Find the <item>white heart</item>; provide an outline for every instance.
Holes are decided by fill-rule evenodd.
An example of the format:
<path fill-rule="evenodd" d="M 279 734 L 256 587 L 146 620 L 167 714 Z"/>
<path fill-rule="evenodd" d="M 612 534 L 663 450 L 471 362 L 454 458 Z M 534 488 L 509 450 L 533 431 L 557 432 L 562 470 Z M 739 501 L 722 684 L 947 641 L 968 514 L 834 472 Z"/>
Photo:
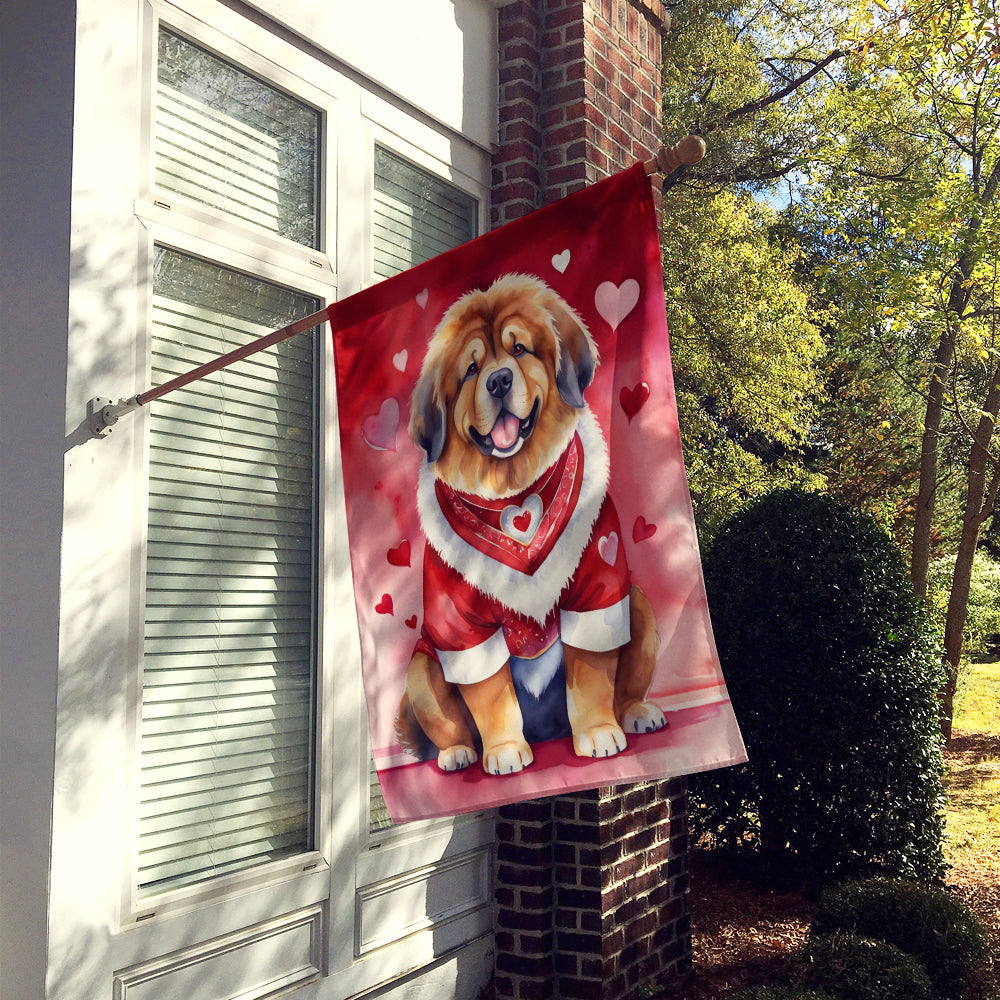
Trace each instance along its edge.
<path fill-rule="evenodd" d="M 399 372 L 405 372 L 408 355 L 407 349 L 402 349 L 393 356 L 393 365 Z"/>
<path fill-rule="evenodd" d="M 551 259 L 552 266 L 561 274 L 564 274 L 570 262 L 571 254 L 570 249 L 564 249 L 561 253 L 554 255 Z"/>
<path fill-rule="evenodd" d="M 543 511 L 542 499 L 536 494 L 529 495 L 521 506 L 509 505 L 502 510 L 500 522 L 502 531 L 510 537 L 525 544 L 529 543 L 536 533 L 540 525 Z"/>
<path fill-rule="evenodd" d="M 601 557 L 609 566 L 614 566 L 616 562 L 617 558 L 619 542 L 619 538 L 616 532 L 612 531 L 606 536 L 602 536 L 598 542 L 598 550 Z"/>
<path fill-rule="evenodd" d="M 638 302 L 640 295 L 640 285 L 635 279 L 628 278 L 619 287 L 609 280 L 600 284 L 595 293 L 595 304 L 599 313 L 609 324 L 614 332 L 625 317 L 631 312 Z"/>
<path fill-rule="evenodd" d="M 429 292 L 427 287 L 416 295 L 416 301 L 419 307 L 422 309 L 426 308 L 429 296 Z"/>

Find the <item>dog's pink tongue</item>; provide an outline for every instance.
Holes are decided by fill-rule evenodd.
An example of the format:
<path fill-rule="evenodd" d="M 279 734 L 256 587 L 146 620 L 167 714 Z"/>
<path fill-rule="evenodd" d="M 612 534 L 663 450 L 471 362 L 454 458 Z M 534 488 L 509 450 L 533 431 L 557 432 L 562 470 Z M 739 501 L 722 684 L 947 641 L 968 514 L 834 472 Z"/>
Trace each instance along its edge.
<path fill-rule="evenodd" d="M 520 427 L 520 422 L 517 417 L 509 413 L 505 413 L 498 418 L 491 432 L 491 438 L 495 447 L 500 450 L 506 450 L 512 447 L 517 440 Z"/>

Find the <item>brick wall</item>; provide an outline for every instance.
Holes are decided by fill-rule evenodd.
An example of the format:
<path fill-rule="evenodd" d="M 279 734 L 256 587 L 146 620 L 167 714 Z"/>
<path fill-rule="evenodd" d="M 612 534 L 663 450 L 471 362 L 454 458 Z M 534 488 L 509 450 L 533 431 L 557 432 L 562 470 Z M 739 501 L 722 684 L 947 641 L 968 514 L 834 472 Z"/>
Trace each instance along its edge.
<path fill-rule="evenodd" d="M 661 0 L 515 0 L 499 10 L 499 135 L 493 162 L 493 225 L 500 225 L 653 154 L 660 142 L 659 104 L 660 100 L 659 70 L 662 34 L 669 20 Z"/>
<path fill-rule="evenodd" d="M 687 909 L 687 816 L 685 779 L 600 789 L 503 807 L 497 823 L 495 995 L 512 1000 L 618 1000 L 632 995 L 640 985 L 679 975 L 690 967 L 690 927 Z M 659 144 L 659 67 L 662 36 L 669 19 L 660 0 L 515 0 L 499 9 L 499 135 L 493 162 L 492 222 L 501 225 L 653 154 Z"/>

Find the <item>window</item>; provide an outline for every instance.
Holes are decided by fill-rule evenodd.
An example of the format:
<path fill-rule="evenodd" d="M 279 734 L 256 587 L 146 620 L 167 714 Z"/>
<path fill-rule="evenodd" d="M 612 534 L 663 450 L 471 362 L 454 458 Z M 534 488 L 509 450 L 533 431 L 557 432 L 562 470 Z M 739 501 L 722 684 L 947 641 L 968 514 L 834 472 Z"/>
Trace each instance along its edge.
<path fill-rule="evenodd" d="M 319 112 L 161 27 L 158 37 L 158 61 L 155 118 L 155 184 L 160 188 L 222 211 L 233 218 L 310 247 L 318 247 Z"/>
<path fill-rule="evenodd" d="M 315 427 L 313 336 L 309 333 L 284 342 L 166 396 L 151 410 L 149 492 L 142 718 L 139 893 L 182 885 L 311 848 L 315 490 L 313 466 Z M 317 309 L 314 299 L 164 248 L 155 249 L 152 377 L 156 385 Z"/>
<path fill-rule="evenodd" d="M 336 384 L 329 326 L 324 325 L 135 410 L 102 442 L 87 440 L 84 422 L 67 439 L 60 603 L 57 789 L 52 812 L 49 977 L 58 993 L 95 982 L 116 998 L 274 996 L 297 988 L 324 1000 L 419 988 L 430 996 L 485 977 L 489 956 L 492 816 L 469 816 L 369 834 L 368 748 L 336 425 Z M 88 6 L 91 30 L 76 37 L 77 88 L 66 365 L 67 401 L 129 396 L 371 284 L 375 144 L 483 206 L 489 187 L 489 152 L 447 114 L 454 98 L 479 122 L 461 87 L 466 64 L 492 80 L 492 15 L 475 0 L 460 0 L 478 17 L 476 38 L 447 11 L 435 16 L 458 45 L 449 63 L 434 67 L 440 102 L 417 107 L 387 90 L 390 70 L 409 39 L 397 23 L 380 25 L 382 45 L 364 47 L 365 66 L 351 66 L 340 20 L 324 4 L 153 0 Z M 349 19 L 348 32 L 362 44 L 378 17 Z M 316 31 L 280 22 L 317 17 Z"/>
<path fill-rule="evenodd" d="M 140 804 L 136 880 L 139 899 L 313 849 L 313 759 L 316 687 L 316 615 L 318 363 L 315 332 L 300 335 L 177 390 L 152 405 L 149 417 L 149 478 L 140 750 Z M 222 221 L 315 247 L 319 232 L 319 113 L 161 26 L 159 35 L 154 157 L 156 187 L 212 209 Z M 316 297 L 168 246 L 156 245 L 153 258 L 151 384 L 156 385 L 319 309 Z"/>
<path fill-rule="evenodd" d="M 472 239 L 477 235 L 478 208 L 476 200 L 464 192 L 376 144 L 374 162 L 373 236 L 373 271 L 380 278 L 387 278 Z M 376 832 L 392 825 L 379 785 L 373 760 L 369 769 L 370 804 L 369 809 L 370 832 Z"/>
<path fill-rule="evenodd" d="M 375 186 L 373 239 L 374 271 L 379 278 L 387 278 L 472 239 L 477 234 L 477 202 L 469 195 L 376 144 L 374 167 Z"/>

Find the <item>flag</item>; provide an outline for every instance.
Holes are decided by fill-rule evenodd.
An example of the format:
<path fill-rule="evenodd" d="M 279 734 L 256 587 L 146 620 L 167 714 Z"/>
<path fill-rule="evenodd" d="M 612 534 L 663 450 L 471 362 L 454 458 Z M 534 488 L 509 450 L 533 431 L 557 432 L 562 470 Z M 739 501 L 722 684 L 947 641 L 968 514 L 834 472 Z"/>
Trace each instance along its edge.
<path fill-rule="evenodd" d="M 561 792 L 684 774 L 741 762 L 746 755 L 716 654 L 680 442 L 670 364 L 656 217 L 648 177 L 640 164 L 331 306 L 346 517 L 371 743 L 385 802 L 394 821 L 449 815 Z"/>

